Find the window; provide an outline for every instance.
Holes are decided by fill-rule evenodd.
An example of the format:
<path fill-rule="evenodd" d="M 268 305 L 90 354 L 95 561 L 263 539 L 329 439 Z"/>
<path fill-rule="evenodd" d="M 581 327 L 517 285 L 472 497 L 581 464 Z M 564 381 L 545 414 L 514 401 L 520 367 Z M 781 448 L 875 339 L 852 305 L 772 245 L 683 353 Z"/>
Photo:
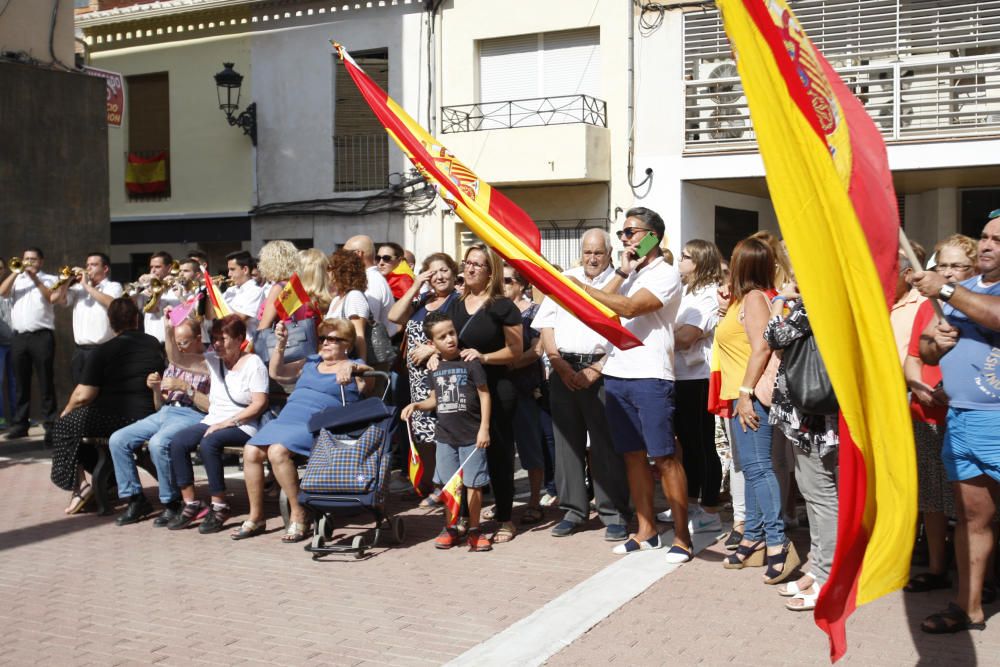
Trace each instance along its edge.
<path fill-rule="evenodd" d="M 170 144 L 169 80 L 166 72 L 126 77 L 128 117 L 128 153 L 126 157 L 126 189 L 130 199 L 155 199 L 170 196 L 169 152 Z"/>
<path fill-rule="evenodd" d="M 479 103 L 496 102 L 558 96 L 583 95 L 600 98 L 600 44 L 598 28 L 581 29 L 483 40 L 479 46 Z"/>
<path fill-rule="evenodd" d="M 728 207 L 715 206 L 715 243 L 719 248 L 724 259 L 729 260 L 735 247 L 739 241 L 757 232 L 759 227 L 757 211 L 726 208 Z"/>
<path fill-rule="evenodd" d="M 334 192 L 381 190 L 388 186 L 388 137 L 383 127 L 361 95 L 345 68 L 334 58 L 334 93 L 335 97 L 333 149 L 334 153 L 334 179 L 333 188 Z M 389 66 L 387 49 L 374 52 L 356 53 L 350 54 L 375 83 L 387 91 Z"/>
<path fill-rule="evenodd" d="M 960 220 L 959 231 L 963 234 L 978 240 L 987 221 L 987 213 L 1000 208 L 1000 189 L 992 188 L 990 189 L 974 189 L 962 190 L 960 194 Z"/>

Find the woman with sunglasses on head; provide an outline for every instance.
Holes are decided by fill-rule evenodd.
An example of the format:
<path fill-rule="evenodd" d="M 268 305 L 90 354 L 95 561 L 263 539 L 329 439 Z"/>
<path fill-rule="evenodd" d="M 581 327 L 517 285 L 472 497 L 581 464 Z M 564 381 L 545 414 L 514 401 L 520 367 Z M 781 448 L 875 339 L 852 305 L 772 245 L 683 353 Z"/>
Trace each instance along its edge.
<path fill-rule="evenodd" d="M 263 534 L 266 527 L 264 515 L 264 462 L 269 460 L 275 477 L 290 502 L 290 520 L 282 541 L 288 543 L 300 542 L 307 537 L 305 511 L 298 502 L 299 482 L 293 455 L 309 456 L 314 440 L 307 424 L 312 416 L 330 407 L 349 405 L 361 399 L 366 382 L 355 376 L 371 369 L 360 361 L 349 357 L 349 351 L 354 347 L 356 334 L 353 324 L 343 319 L 326 319 L 318 327 L 319 353 L 294 362 L 283 362 L 288 333 L 283 323 L 276 324 L 277 345 L 269 361 L 269 374 L 277 382 L 283 384 L 295 383 L 295 387 L 279 416 L 268 423 L 244 445 L 244 474 L 250 506 L 248 517 L 231 536 L 235 541 Z"/>
<path fill-rule="evenodd" d="M 454 286 L 460 272 L 455 260 L 447 253 L 434 253 L 424 260 L 420 273 L 410 287 L 396 302 L 388 313 L 389 320 L 403 326 L 406 355 L 406 369 L 409 375 L 410 402 L 421 402 L 429 396 L 432 388 L 428 384 L 425 364 L 435 351 L 423 329 L 423 323 L 429 313 L 439 310 L 447 312 L 452 303 L 460 297 Z M 430 451 L 435 445 L 436 419 L 433 412 L 415 411 L 411 417 L 410 426 L 414 443 L 422 450 Z M 437 505 L 437 490 L 421 502 L 424 507 Z M 421 455 L 423 460 L 433 465 L 434 457 Z M 434 484 L 440 486 L 445 480 L 435 479 Z"/>

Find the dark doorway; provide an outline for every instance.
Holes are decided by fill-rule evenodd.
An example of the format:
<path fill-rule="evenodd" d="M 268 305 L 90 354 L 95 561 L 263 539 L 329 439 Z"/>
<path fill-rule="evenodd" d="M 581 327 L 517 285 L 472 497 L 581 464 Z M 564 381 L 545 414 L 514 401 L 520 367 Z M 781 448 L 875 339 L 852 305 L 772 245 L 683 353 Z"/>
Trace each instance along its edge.
<path fill-rule="evenodd" d="M 959 228 L 961 233 L 975 239 L 979 238 L 987 221 L 987 215 L 992 211 L 1000 208 L 1000 189 L 985 189 L 962 190 L 960 194 L 960 223 Z"/>
<path fill-rule="evenodd" d="M 758 212 L 749 210 L 735 209 L 719 206 L 715 206 L 715 243 L 719 248 L 724 258 L 729 259 L 736 244 L 743 239 L 758 231 L 759 226 L 758 219 Z"/>

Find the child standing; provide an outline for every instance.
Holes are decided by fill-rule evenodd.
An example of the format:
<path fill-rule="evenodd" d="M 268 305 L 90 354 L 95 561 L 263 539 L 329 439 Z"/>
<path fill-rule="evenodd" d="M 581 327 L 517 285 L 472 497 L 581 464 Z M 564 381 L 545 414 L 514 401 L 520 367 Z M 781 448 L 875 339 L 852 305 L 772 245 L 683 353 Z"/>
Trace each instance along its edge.
<path fill-rule="evenodd" d="M 406 422 L 415 410 L 426 411 L 437 410 L 436 442 L 436 464 L 441 480 L 448 481 L 463 464 L 463 483 L 466 488 L 469 513 L 468 543 L 471 551 L 487 551 L 491 549 L 490 540 L 482 535 L 479 525 L 483 489 L 489 482 L 485 448 L 489 446 L 490 399 L 485 371 L 478 361 L 464 361 L 460 356 L 458 345 L 458 334 L 450 317 L 438 310 L 428 314 L 424 323 L 424 330 L 440 357 L 440 364 L 427 375 L 433 391 L 426 400 L 408 405 L 401 411 L 401 418 Z M 462 542 L 462 537 L 453 526 L 457 520 L 446 506 L 445 511 L 446 527 L 435 540 L 436 547 L 444 550 Z"/>

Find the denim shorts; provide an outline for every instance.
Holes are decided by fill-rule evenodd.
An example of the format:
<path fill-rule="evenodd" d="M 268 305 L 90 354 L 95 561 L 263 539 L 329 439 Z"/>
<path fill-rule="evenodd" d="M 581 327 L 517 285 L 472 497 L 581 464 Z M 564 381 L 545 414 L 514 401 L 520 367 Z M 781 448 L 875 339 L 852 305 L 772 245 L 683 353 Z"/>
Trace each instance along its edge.
<path fill-rule="evenodd" d="M 675 441 L 673 425 L 674 400 L 674 382 L 660 379 L 625 379 L 605 376 L 606 413 L 615 450 L 621 454 L 637 451 L 644 451 L 651 457 L 672 456 L 675 451 Z"/>
<path fill-rule="evenodd" d="M 977 410 L 952 408 L 947 412 L 947 425 L 941 455 L 949 482 L 971 479 L 985 474 L 1000 482 L 1000 410 Z"/>
<path fill-rule="evenodd" d="M 481 488 L 487 486 L 490 481 L 487 464 L 486 449 L 478 449 L 475 444 L 465 445 L 455 445 L 436 442 L 436 471 L 435 476 L 440 478 L 442 484 L 446 484 L 464 462 L 463 475 L 463 484 L 469 488 Z"/>

